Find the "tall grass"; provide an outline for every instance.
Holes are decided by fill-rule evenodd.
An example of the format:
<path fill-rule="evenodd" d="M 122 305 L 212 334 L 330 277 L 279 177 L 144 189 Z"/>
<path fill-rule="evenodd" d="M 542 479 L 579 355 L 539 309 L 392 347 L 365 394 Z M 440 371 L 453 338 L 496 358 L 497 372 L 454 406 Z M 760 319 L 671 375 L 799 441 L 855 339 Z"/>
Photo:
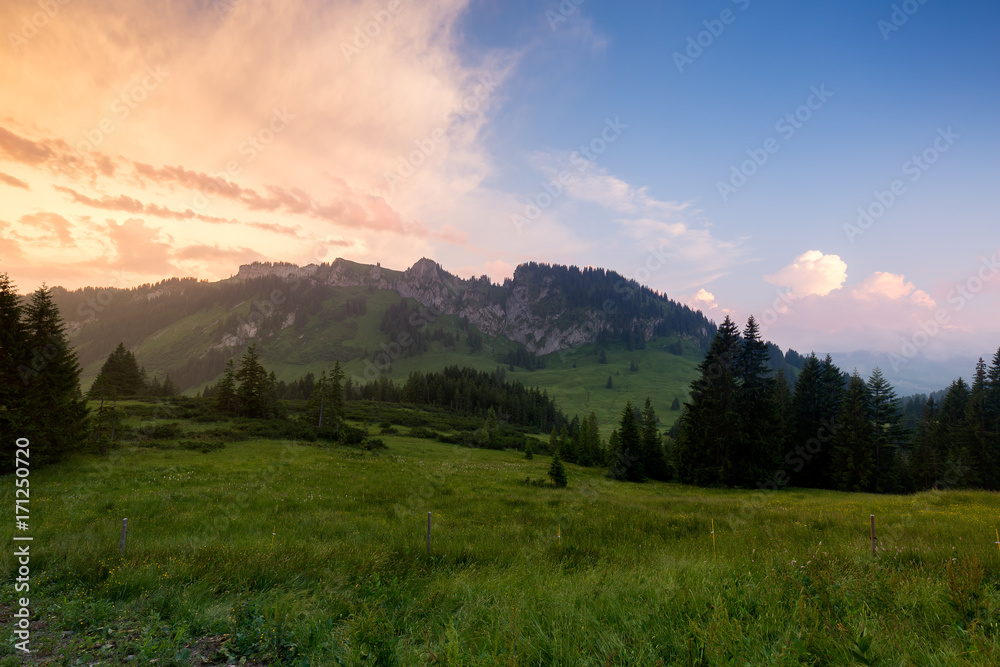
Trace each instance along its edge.
<path fill-rule="evenodd" d="M 79 653 L 107 640 L 109 661 L 128 655 L 165 664 L 190 664 L 203 642 L 234 661 L 241 656 L 297 665 L 821 665 L 1000 665 L 1000 557 L 993 532 L 1000 516 L 999 495 L 985 492 L 930 492 L 907 498 L 811 491 L 754 492 L 612 482 L 596 471 L 568 465 L 570 487 L 562 490 L 523 484 L 526 477 L 544 477 L 549 458 L 462 448 L 407 437 L 385 436 L 390 449 L 379 454 L 282 442 L 237 443 L 210 453 L 140 449 L 117 450 L 109 458 L 83 457 L 32 474 L 32 601 L 53 632 L 40 638 L 44 651 Z M 4 605 L 11 604 L 16 566 L 8 551 L 3 561 Z M 868 532 L 869 514 L 876 514 L 880 551 L 872 557 Z M 13 478 L 0 479 L 0 498 L 13 507 Z M 121 518 L 130 518 L 125 552 L 117 553 Z M 432 554 L 426 555 L 427 512 L 432 512 Z M 11 545 L 10 526 L 0 536 Z"/>

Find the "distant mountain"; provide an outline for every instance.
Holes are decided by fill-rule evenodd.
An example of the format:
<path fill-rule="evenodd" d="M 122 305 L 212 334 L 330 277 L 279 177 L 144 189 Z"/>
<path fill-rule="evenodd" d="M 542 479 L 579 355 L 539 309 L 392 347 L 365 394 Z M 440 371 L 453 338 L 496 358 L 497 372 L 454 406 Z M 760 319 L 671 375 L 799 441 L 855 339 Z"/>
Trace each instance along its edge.
<path fill-rule="evenodd" d="M 167 373 L 180 390 L 194 391 L 219 377 L 227 361 L 255 342 L 266 365 L 287 381 L 328 368 L 338 359 L 357 381 L 376 379 L 383 372 L 402 380 L 410 370 L 436 369 L 450 363 L 491 370 L 499 364 L 525 372 L 560 366 L 569 370 L 588 363 L 598 364 L 597 350 L 609 352 L 613 363 L 594 372 L 619 373 L 614 360 L 643 369 L 619 381 L 619 387 L 664 394 L 658 405 L 665 411 L 674 397 L 683 397 L 696 365 L 715 334 L 716 325 L 701 313 L 609 270 L 531 263 L 519 265 L 511 278 L 498 285 L 485 278 L 460 279 L 427 258 L 402 271 L 338 259 L 328 264 L 255 263 L 241 266 L 232 278 L 216 282 L 174 278 L 133 288 L 53 289 L 53 296 L 64 317 L 88 384 L 118 342 L 123 342 L 150 374 L 162 377 Z M 539 387 L 548 382 L 581 391 L 578 381 L 542 373 L 537 376 Z M 659 380 L 651 374 L 653 367 L 668 374 Z M 600 387 L 607 385 L 607 375 L 600 375 Z M 589 391 L 580 406 L 589 406 Z"/>
<path fill-rule="evenodd" d="M 926 359 L 919 355 L 907 358 L 897 354 L 892 357 L 888 354 L 863 351 L 855 351 L 848 353 L 831 353 L 834 362 L 845 371 L 851 372 L 856 368 L 863 377 L 867 378 L 875 367 L 879 367 L 901 396 L 913 394 L 927 394 L 947 388 L 958 376 L 970 381 L 977 359 L 972 357 L 958 356 L 945 360 Z M 983 356 L 988 363 L 990 351 L 984 350 Z"/>

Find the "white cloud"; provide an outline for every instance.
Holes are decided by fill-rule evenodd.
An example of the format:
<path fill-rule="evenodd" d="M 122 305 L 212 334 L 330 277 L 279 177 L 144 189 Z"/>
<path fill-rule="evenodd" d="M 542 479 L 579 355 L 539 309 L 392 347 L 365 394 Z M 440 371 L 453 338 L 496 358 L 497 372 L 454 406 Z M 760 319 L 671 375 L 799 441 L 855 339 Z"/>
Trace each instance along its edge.
<path fill-rule="evenodd" d="M 811 295 L 825 296 L 841 287 L 847 279 L 847 264 L 837 255 L 825 254 L 817 250 L 810 250 L 797 257 L 792 263 L 773 274 L 763 276 L 766 281 L 776 286 L 791 288 L 793 298 L 799 298 Z"/>

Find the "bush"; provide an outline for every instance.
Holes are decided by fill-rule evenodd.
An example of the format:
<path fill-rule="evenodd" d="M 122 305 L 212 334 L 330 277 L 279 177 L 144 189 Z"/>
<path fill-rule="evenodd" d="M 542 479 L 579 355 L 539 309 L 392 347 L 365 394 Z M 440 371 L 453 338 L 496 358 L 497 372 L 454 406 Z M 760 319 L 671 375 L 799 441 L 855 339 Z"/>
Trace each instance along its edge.
<path fill-rule="evenodd" d="M 440 437 L 438 433 L 428 428 L 421 426 L 411 428 L 408 435 L 411 437 L 431 439 L 439 439 Z"/>
<path fill-rule="evenodd" d="M 382 439 L 369 437 L 370 438 L 366 438 L 362 444 L 362 448 L 368 451 L 380 450 L 388 448 Z"/>
<path fill-rule="evenodd" d="M 342 445 L 353 446 L 358 446 L 364 441 L 368 434 L 366 430 L 343 423 L 339 430 L 338 440 Z"/>

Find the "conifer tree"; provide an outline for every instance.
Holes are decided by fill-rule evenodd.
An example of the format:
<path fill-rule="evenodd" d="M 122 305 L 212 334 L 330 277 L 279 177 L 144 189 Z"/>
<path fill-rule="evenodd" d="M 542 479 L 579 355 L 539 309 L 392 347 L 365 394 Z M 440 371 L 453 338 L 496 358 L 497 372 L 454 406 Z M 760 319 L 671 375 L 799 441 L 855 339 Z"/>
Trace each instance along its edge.
<path fill-rule="evenodd" d="M 984 410 L 987 429 L 985 442 L 984 465 L 986 469 L 985 475 L 991 489 L 1000 490 L 1000 350 L 999 348 L 987 370 L 984 395 Z"/>
<path fill-rule="evenodd" d="M 739 389 L 736 395 L 739 420 L 738 438 L 731 443 L 733 450 L 729 456 L 735 464 L 730 484 L 752 487 L 771 474 L 778 461 L 775 425 L 777 419 L 774 401 L 774 383 L 768 363 L 769 355 L 767 344 L 761 339 L 756 319 L 751 314 L 743 332 L 738 358 L 739 378 Z"/>
<path fill-rule="evenodd" d="M 592 457 L 592 452 L 590 446 L 590 427 L 589 420 L 585 419 L 580 422 L 577 450 L 578 448 L 578 464 L 584 466 L 589 466 L 594 464 Z"/>
<path fill-rule="evenodd" d="M 607 459 L 608 470 L 606 476 L 611 479 L 622 481 L 627 478 L 625 461 L 623 457 L 619 437 L 616 429 L 612 431 L 609 437 Z"/>
<path fill-rule="evenodd" d="M 638 422 L 635 415 L 635 411 L 630 401 L 627 401 L 622 413 L 618 431 L 622 462 L 625 468 L 625 476 L 628 481 L 635 482 L 641 482 L 646 479 L 645 464 L 642 439 Z"/>
<path fill-rule="evenodd" d="M 701 376 L 691 383 L 690 403 L 686 403 L 678 422 L 675 465 L 682 482 L 700 485 L 732 484 L 738 473 L 731 455 L 730 443 L 737 439 L 739 430 L 737 393 L 739 389 L 739 355 L 741 340 L 737 327 L 727 315 L 717 332 L 702 363 L 698 367 Z"/>
<path fill-rule="evenodd" d="M 918 489 L 923 490 L 934 487 L 941 476 L 942 471 L 943 453 L 939 448 L 936 438 L 937 428 L 937 409 L 932 395 L 925 404 L 917 423 L 912 444 L 913 450 L 911 457 L 910 468 Z"/>
<path fill-rule="evenodd" d="M 27 331 L 22 321 L 23 307 L 15 286 L 6 273 L 1 273 L 0 278 L 0 437 L 3 443 L 3 461 L 0 465 L 0 474 L 11 472 L 14 468 L 14 453 L 16 439 L 23 436 L 22 426 L 25 409 L 24 401 L 26 384 L 18 370 L 24 355 L 24 350 L 27 340 Z"/>
<path fill-rule="evenodd" d="M 899 450 L 905 439 L 899 400 L 893 387 L 884 376 L 879 368 L 875 366 L 867 383 L 873 428 L 874 479 L 872 489 L 880 493 L 901 491 L 901 457 Z"/>
<path fill-rule="evenodd" d="M 558 488 L 562 488 L 567 486 L 567 478 L 565 470 L 560 458 L 558 449 L 553 454 L 548 474 L 554 485 Z"/>
<path fill-rule="evenodd" d="M 607 465 L 606 454 L 603 449 L 600 432 L 597 420 L 596 414 L 592 411 L 586 420 L 588 427 L 588 439 L 587 446 L 590 458 L 594 465 Z"/>
<path fill-rule="evenodd" d="M 837 429 L 832 438 L 832 478 L 838 489 L 848 491 L 872 491 L 874 477 L 873 433 L 870 407 L 865 383 L 855 371 L 851 378 L 845 399 L 843 400 Z"/>
<path fill-rule="evenodd" d="M 69 346 L 60 314 L 52 300 L 51 291 L 44 285 L 33 293 L 25 312 L 26 348 L 29 352 L 27 358 L 30 368 L 25 386 L 24 417 L 22 424 L 26 437 L 33 441 L 32 450 L 33 462 L 45 463 L 58 461 L 71 452 L 79 450 L 85 439 L 84 434 L 87 428 L 88 410 L 79 388 L 80 367 L 75 353 Z"/>
<path fill-rule="evenodd" d="M 108 357 L 88 392 L 88 397 L 92 399 L 106 398 L 108 400 L 139 396 L 147 393 L 147 385 L 134 353 L 126 349 L 120 341 L 116 348 Z"/>
<path fill-rule="evenodd" d="M 791 390 L 783 370 L 779 369 L 775 379 L 772 397 L 775 413 L 775 427 L 774 434 L 777 452 L 786 452 L 789 448 L 793 421 L 792 398 Z"/>
<path fill-rule="evenodd" d="M 240 362 L 240 368 L 236 373 L 236 379 L 238 386 L 236 393 L 240 414 L 253 418 L 268 417 L 268 397 L 269 385 L 267 372 L 260 363 L 255 344 L 247 348 Z"/>
<path fill-rule="evenodd" d="M 216 405 L 224 414 L 233 415 L 237 414 L 238 410 L 236 391 L 236 380 L 233 360 L 229 359 L 226 364 L 224 375 L 217 385 Z"/>
<path fill-rule="evenodd" d="M 969 385 L 960 377 L 950 385 L 941 403 L 936 427 L 935 438 L 944 457 L 943 469 L 938 483 L 947 487 L 966 488 L 975 483 L 975 470 L 976 462 L 971 459 L 971 454 L 962 439 L 965 422 L 965 412 L 969 397 Z"/>
<path fill-rule="evenodd" d="M 658 426 L 658 419 L 652 407 L 649 397 L 647 396 L 642 414 L 641 425 L 641 435 L 645 474 L 652 479 L 660 481 L 667 481 L 669 474 L 664 455 L 662 439 Z"/>

